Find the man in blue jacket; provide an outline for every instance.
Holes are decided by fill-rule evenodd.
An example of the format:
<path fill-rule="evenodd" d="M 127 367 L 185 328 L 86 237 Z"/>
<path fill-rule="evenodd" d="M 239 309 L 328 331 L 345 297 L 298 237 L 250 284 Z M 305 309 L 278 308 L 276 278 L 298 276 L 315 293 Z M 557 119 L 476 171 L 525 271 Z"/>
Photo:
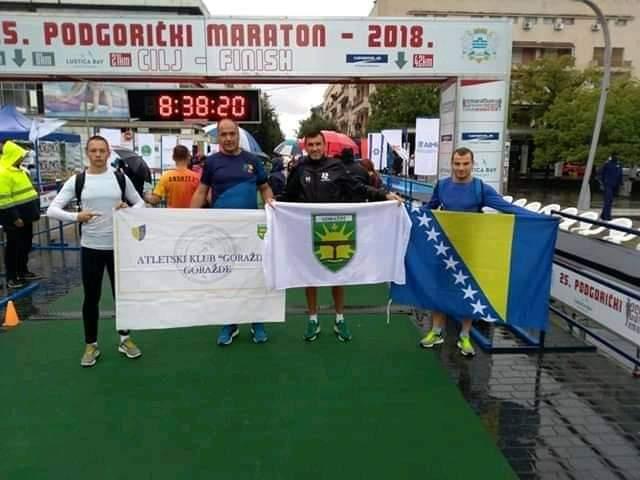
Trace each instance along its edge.
<path fill-rule="evenodd" d="M 607 221 L 612 219 L 612 214 L 611 214 L 614 197 L 617 195 L 618 190 L 622 184 L 623 176 L 623 172 L 622 167 L 618 159 L 617 153 L 614 152 L 604 164 L 601 168 L 599 177 L 603 188 L 604 201 L 601 215 L 601 219 Z"/>
<path fill-rule="evenodd" d="M 487 206 L 501 212 L 524 215 L 537 215 L 529 211 L 506 202 L 496 190 L 473 176 L 474 154 L 469 148 L 461 147 L 454 151 L 452 157 L 452 176 L 439 181 L 436 185 L 430 201 L 427 206 L 431 209 L 440 209 L 449 211 L 470 212 L 481 212 L 483 207 Z M 433 321 L 432 329 L 428 333 L 419 343 L 423 348 L 431 348 L 444 342 L 443 333 L 447 318 L 445 313 L 434 311 L 432 315 Z M 462 325 L 460 336 L 457 345 L 462 355 L 467 356 L 475 356 L 475 351 L 469 337 L 472 321 L 471 319 L 461 319 Z"/>

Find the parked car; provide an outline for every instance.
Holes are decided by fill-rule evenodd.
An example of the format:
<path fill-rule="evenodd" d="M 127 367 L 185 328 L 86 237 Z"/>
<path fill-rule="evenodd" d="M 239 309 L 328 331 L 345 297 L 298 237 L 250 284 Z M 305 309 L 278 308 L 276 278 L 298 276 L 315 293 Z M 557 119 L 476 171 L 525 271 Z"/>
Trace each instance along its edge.
<path fill-rule="evenodd" d="M 584 177 L 585 170 L 586 168 L 584 164 L 580 164 L 568 162 L 563 165 L 562 172 L 562 176 L 566 176 L 580 178 Z"/>

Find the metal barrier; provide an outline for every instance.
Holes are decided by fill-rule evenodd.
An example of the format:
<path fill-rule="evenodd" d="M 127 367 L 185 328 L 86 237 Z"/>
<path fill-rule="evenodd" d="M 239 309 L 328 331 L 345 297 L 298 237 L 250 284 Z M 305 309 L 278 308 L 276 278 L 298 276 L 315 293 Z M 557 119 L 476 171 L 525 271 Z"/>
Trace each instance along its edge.
<path fill-rule="evenodd" d="M 425 201 L 429 198 L 433 191 L 434 185 L 405 177 L 399 177 L 387 175 L 380 175 L 383 181 L 388 190 L 396 192 L 403 196 L 413 200 Z"/>
<path fill-rule="evenodd" d="M 64 228 L 73 225 L 76 233 L 76 241 L 77 239 L 77 233 L 76 222 L 64 222 L 57 219 L 58 225 L 54 227 L 51 227 L 50 222 L 50 218 L 45 215 L 41 216 L 41 218 L 45 223 L 45 228 L 34 232 L 34 237 L 38 237 L 38 243 L 33 243 L 33 248 L 39 250 L 79 250 L 80 248 L 77 241 L 75 245 L 71 245 L 65 242 L 64 237 Z M 50 233 L 54 231 L 58 231 L 59 238 L 58 242 L 52 241 Z M 42 236 L 45 235 L 45 243 L 42 242 Z"/>
<path fill-rule="evenodd" d="M 14 292 L 10 295 L 0 298 L 0 308 L 1 308 L 7 305 L 9 301 L 14 301 L 29 295 L 34 291 L 39 288 L 40 284 L 39 282 L 34 282 Z"/>
<path fill-rule="evenodd" d="M 606 221 L 589 219 L 584 217 L 577 215 L 570 214 L 559 211 L 552 210 L 551 213 L 553 215 L 571 219 L 591 224 L 592 225 L 601 226 L 606 228 L 615 230 L 623 232 L 628 234 L 632 234 L 640 236 L 640 231 L 632 228 L 628 228 L 614 224 L 612 224 Z"/>

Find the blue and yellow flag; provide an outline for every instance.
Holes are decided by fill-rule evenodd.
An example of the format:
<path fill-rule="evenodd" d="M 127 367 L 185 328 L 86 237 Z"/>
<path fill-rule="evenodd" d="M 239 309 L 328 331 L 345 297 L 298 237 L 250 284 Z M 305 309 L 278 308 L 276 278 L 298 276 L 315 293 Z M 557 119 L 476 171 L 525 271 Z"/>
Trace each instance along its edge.
<path fill-rule="evenodd" d="M 410 241 L 405 259 L 406 269 L 406 285 L 391 284 L 391 297 L 393 302 L 442 312 L 459 319 L 467 318 L 506 322 L 518 327 L 545 330 L 547 326 L 552 264 L 558 225 L 557 218 L 541 215 L 517 215 L 467 213 L 429 210 L 422 207 L 409 208 L 412 225 Z"/>

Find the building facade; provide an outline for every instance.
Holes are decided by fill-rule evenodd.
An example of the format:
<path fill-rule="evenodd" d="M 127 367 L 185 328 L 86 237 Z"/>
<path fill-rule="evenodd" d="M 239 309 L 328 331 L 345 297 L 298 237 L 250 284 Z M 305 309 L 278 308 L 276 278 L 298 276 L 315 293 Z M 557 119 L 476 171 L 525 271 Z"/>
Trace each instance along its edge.
<path fill-rule="evenodd" d="M 375 85 L 363 84 L 333 84 L 328 86 L 324 94 L 322 108 L 324 116 L 333 120 L 341 131 L 352 137 L 361 137 L 366 136 L 368 119 L 370 114 L 369 96 L 375 89 Z"/>
<path fill-rule="evenodd" d="M 575 58 L 577 67 L 602 66 L 604 54 L 604 39 L 601 29 L 592 10 L 584 4 L 571 0 L 452 0 L 445 2 L 433 0 L 376 0 L 370 15 L 390 17 L 480 18 L 509 18 L 513 24 L 513 42 L 512 61 L 514 65 L 522 65 L 547 55 L 571 55 Z M 612 70 L 614 74 L 630 74 L 636 77 L 640 76 L 640 0 L 596 0 L 606 16 L 612 37 Z M 368 95 L 374 91 L 373 85 L 367 88 L 363 85 L 332 85 L 327 89 L 323 106 L 325 116 L 334 120 L 346 132 L 357 135 L 366 130 L 366 121 L 361 118 L 365 107 L 370 115 Z M 359 102 L 360 116 L 348 108 L 358 97 L 359 90 L 362 98 Z"/>

